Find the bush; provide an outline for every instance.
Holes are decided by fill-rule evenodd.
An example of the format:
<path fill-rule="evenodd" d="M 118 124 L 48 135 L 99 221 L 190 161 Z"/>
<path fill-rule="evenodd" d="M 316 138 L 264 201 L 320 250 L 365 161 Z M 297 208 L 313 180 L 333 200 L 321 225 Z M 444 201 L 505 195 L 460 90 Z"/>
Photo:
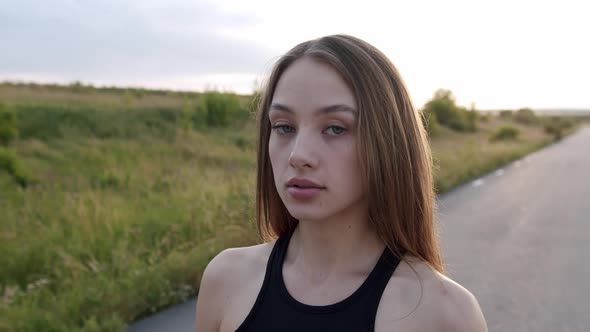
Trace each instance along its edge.
<path fill-rule="evenodd" d="M 513 115 L 511 110 L 501 110 L 499 113 L 500 118 L 508 119 L 512 118 L 512 114 Z"/>
<path fill-rule="evenodd" d="M 527 108 L 523 108 L 518 110 L 517 110 L 515 114 L 514 115 L 514 120 L 519 123 L 526 125 L 533 125 L 538 123 L 538 119 L 534 112 L 531 109 Z"/>
<path fill-rule="evenodd" d="M 427 132 L 430 137 L 435 137 L 439 134 L 440 128 L 439 130 L 439 125 L 436 116 L 436 114 L 430 111 L 422 110 L 423 121 Z"/>
<path fill-rule="evenodd" d="M 69 84 L 70 91 L 74 92 L 75 93 L 87 93 L 92 92 L 93 88 L 94 89 L 92 85 L 86 85 L 79 81 L 75 81 Z"/>
<path fill-rule="evenodd" d="M 544 129 L 546 133 L 554 136 L 554 140 L 560 140 L 563 136 L 563 130 L 568 129 L 574 125 L 574 121 L 571 119 L 567 119 L 556 116 L 553 116 L 545 120 Z"/>
<path fill-rule="evenodd" d="M 4 105 L 5 104 L 0 103 L 0 145 L 7 145 L 18 137 L 18 133 L 17 120 L 15 112 L 11 109 Z"/>
<path fill-rule="evenodd" d="M 177 125 L 181 128 L 186 131 L 192 129 L 193 125 L 192 124 L 192 115 L 194 107 L 193 106 L 189 100 L 185 98 L 184 104 L 182 110 L 182 111 L 177 119 Z"/>
<path fill-rule="evenodd" d="M 242 136 L 233 138 L 233 141 L 234 145 L 243 150 L 250 148 L 254 145 L 244 137 L 240 137 Z"/>
<path fill-rule="evenodd" d="M 562 138 L 562 129 L 560 125 L 556 123 L 547 123 L 544 125 L 544 129 L 547 134 L 553 135 L 555 140 L 558 140 Z"/>
<path fill-rule="evenodd" d="M 479 116 L 479 115 L 476 110 L 472 109 L 474 110 L 469 110 L 465 111 L 466 117 L 467 130 L 473 132 L 477 131 L 477 123 Z"/>
<path fill-rule="evenodd" d="M 44 105 L 19 105 L 18 116 L 18 124 L 21 138 L 36 138 L 42 140 L 48 140 L 58 138 L 83 136 L 101 138 L 138 138 L 147 135 L 155 135 L 167 138 L 174 137 L 177 119 L 182 116 L 182 109 L 160 108 L 131 109 L 123 112 L 119 109 L 99 109 L 92 107 L 71 107 Z"/>
<path fill-rule="evenodd" d="M 195 120 L 200 121 L 204 118 L 207 126 L 210 127 L 223 127 L 227 126 L 232 118 L 239 113 L 241 109 L 240 102 L 237 96 L 232 94 L 227 94 L 216 92 L 206 92 L 201 98 L 201 100 L 194 117 Z M 195 123 L 196 127 L 200 127 L 201 123 Z"/>
<path fill-rule="evenodd" d="M 196 129 L 202 129 L 206 127 L 207 127 L 207 110 L 203 104 L 204 103 L 200 103 L 196 108 L 195 110 L 190 117 L 191 117 L 192 123 L 192 127 Z"/>
<path fill-rule="evenodd" d="M 567 129 L 568 129 L 574 126 L 575 125 L 575 121 L 573 119 L 569 118 L 562 118 L 561 120 L 561 124 L 562 128 Z"/>
<path fill-rule="evenodd" d="M 24 188 L 30 183 L 30 179 L 26 175 L 15 153 L 11 150 L 5 149 L 7 148 L 0 147 L 0 171 L 5 171 L 14 178 L 14 179 L 20 186 Z"/>
<path fill-rule="evenodd" d="M 466 110 L 457 106 L 455 103 L 455 98 L 449 90 L 439 89 L 431 100 L 425 105 L 424 110 L 425 112 L 434 114 L 438 122 L 442 125 L 457 131 L 469 131 L 474 130 L 474 126 L 470 126 L 467 117 Z"/>
<path fill-rule="evenodd" d="M 494 142 L 500 140 L 504 141 L 507 140 L 516 140 L 518 137 L 520 133 L 519 129 L 516 128 L 511 126 L 503 126 L 493 133 L 490 138 L 490 142 Z"/>
<path fill-rule="evenodd" d="M 489 122 L 490 118 L 490 114 L 488 113 L 484 113 L 479 116 L 479 120 L 482 122 L 486 123 Z"/>

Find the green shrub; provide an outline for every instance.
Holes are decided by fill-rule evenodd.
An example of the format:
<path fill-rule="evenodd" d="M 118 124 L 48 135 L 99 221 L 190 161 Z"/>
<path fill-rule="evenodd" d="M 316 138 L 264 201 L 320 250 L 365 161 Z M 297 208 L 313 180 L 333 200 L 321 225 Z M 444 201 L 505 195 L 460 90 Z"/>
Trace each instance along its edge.
<path fill-rule="evenodd" d="M 94 89 L 92 85 L 87 85 L 79 81 L 74 81 L 68 85 L 71 91 L 75 93 L 87 93 L 92 92 L 93 88 Z"/>
<path fill-rule="evenodd" d="M 202 129 L 207 127 L 207 110 L 204 105 L 201 102 L 195 109 L 195 110 L 191 116 L 192 123 L 192 127 L 196 129 Z"/>
<path fill-rule="evenodd" d="M 554 136 L 554 140 L 560 140 L 563 136 L 563 131 L 568 129 L 575 124 L 573 120 L 560 117 L 556 116 L 548 117 L 544 122 L 544 129 L 546 133 Z"/>
<path fill-rule="evenodd" d="M 538 123 L 538 119 L 534 112 L 531 109 L 527 108 L 523 108 L 516 111 L 513 117 L 516 122 L 526 125 L 533 125 Z"/>
<path fill-rule="evenodd" d="M 520 133 L 519 129 L 512 126 L 503 126 L 493 133 L 490 138 L 490 141 L 493 142 L 501 140 L 503 141 L 508 140 L 516 140 L 518 137 Z"/>
<path fill-rule="evenodd" d="M 93 188 L 98 189 L 117 189 L 121 190 L 124 189 L 128 189 L 130 179 L 129 175 L 124 176 L 119 176 L 109 171 L 98 174 L 91 178 L 91 184 Z"/>
<path fill-rule="evenodd" d="M 468 131 L 472 130 L 468 122 L 467 117 L 466 110 L 457 106 L 455 103 L 455 98 L 449 90 L 439 89 L 431 100 L 427 102 L 424 108 L 425 112 L 434 114 L 438 122 L 442 125 L 457 131 Z"/>
<path fill-rule="evenodd" d="M 17 159 L 15 153 L 11 150 L 5 149 L 7 148 L 0 147 L 0 170 L 3 170 L 7 172 L 12 175 L 13 174 L 17 171 L 18 166 L 16 165 L 18 164 Z"/>
<path fill-rule="evenodd" d="M 237 96 L 233 94 L 228 94 L 216 92 L 207 92 L 201 97 L 201 101 L 197 109 L 196 119 L 201 120 L 204 114 L 207 127 L 224 127 L 228 125 L 231 119 L 240 112 L 241 108 L 240 102 Z"/>
<path fill-rule="evenodd" d="M 467 131 L 469 131 L 473 132 L 477 131 L 477 123 L 479 116 L 479 115 L 477 111 L 473 109 L 474 110 L 467 110 L 465 111 L 466 117 Z"/>
<path fill-rule="evenodd" d="M 429 136 L 432 137 L 436 137 L 439 133 L 440 130 L 438 121 L 437 120 L 436 114 L 430 111 L 422 110 L 423 119 L 425 127 Z"/>
<path fill-rule="evenodd" d="M 573 119 L 569 118 L 562 118 L 561 123 L 562 128 L 567 129 L 568 129 L 574 126 L 575 125 L 575 121 Z"/>
<path fill-rule="evenodd" d="M 243 150 L 248 148 L 252 146 L 251 145 L 249 141 L 246 138 L 242 137 L 236 137 L 233 139 L 234 145 Z"/>
<path fill-rule="evenodd" d="M 192 116 L 193 110 L 194 108 L 192 104 L 189 100 L 185 99 L 182 111 L 177 119 L 177 123 L 179 127 L 185 130 L 189 130 L 193 128 L 192 120 Z"/>
<path fill-rule="evenodd" d="M 18 133 L 17 120 L 15 112 L 11 109 L 4 105 L 5 104 L 0 103 L 0 145 L 8 145 L 12 141 L 18 138 Z"/>
<path fill-rule="evenodd" d="M 561 139 L 562 135 L 562 129 L 559 124 L 553 123 L 547 123 L 544 125 L 544 129 L 547 134 L 553 135 L 555 140 L 557 140 Z"/>
<path fill-rule="evenodd" d="M 513 112 L 510 110 L 501 110 L 499 113 L 500 118 L 507 119 L 508 119 L 512 118 Z"/>
<path fill-rule="evenodd" d="M 15 153 L 11 150 L 1 147 L 0 148 L 0 171 L 4 171 L 11 175 L 18 184 L 23 188 L 27 186 L 30 182 L 30 180 L 23 170 L 22 166 L 17 157 Z"/>
<path fill-rule="evenodd" d="M 92 107 L 72 107 L 41 105 L 19 105 L 18 116 L 18 125 L 21 138 L 36 138 L 42 140 L 48 140 L 58 138 L 83 136 L 87 137 L 108 138 L 138 138 L 146 135 L 170 138 L 174 136 L 178 118 L 182 116 L 182 109 L 166 108 L 159 108 L 131 109 L 124 112 L 120 109 L 99 109 Z"/>

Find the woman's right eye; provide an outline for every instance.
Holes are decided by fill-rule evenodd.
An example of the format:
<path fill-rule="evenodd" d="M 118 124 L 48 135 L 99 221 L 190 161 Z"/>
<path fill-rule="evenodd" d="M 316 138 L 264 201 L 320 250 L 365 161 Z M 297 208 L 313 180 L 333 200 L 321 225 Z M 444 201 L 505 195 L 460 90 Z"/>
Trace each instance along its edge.
<path fill-rule="evenodd" d="M 278 125 L 272 126 L 272 129 L 277 131 L 278 133 L 282 135 L 290 133 L 290 131 L 288 130 L 294 129 L 291 126 L 282 124 L 280 125 Z"/>

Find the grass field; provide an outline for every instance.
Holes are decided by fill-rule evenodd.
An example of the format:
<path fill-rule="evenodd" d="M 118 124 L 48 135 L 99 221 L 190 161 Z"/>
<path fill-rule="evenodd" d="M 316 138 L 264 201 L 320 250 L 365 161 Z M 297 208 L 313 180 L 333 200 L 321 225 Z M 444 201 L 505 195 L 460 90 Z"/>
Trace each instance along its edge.
<path fill-rule="evenodd" d="M 196 291 L 204 267 L 215 254 L 227 247 L 255 244 L 258 240 L 254 225 L 255 151 L 256 126 L 247 116 L 225 127 L 192 129 L 185 126 L 184 112 L 195 109 L 200 95 L 161 92 L 101 90 L 78 87 L 59 87 L 0 85 L 0 100 L 17 110 L 21 135 L 5 149 L 14 153 L 28 185 L 22 186 L 9 171 L 0 170 L 0 331 L 113 331 L 140 317 L 182 300 Z M 432 142 L 437 190 L 441 193 L 549 143 L 554 139 L 539 126 L 515 125 L 510 119 L 493 118 L 479 124 L 480 130 L 475 133 L 458 133 L 444 128 Z M 503 125 L 512 125 L 520 129 L 520 139 L 513 141 L 491 143 L 488 136 Z M 249 99 L 240 96 L 241 103 L 246 107 Z"/>

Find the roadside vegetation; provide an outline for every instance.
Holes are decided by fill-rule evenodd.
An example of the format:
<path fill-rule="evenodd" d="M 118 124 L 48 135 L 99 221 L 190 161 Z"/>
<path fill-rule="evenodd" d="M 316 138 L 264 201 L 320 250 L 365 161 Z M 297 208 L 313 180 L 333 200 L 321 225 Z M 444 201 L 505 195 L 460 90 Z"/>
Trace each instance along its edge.
<path fill-rule="evenodd" d="M 0 331 L 116 331 L 132 321 L 183 300 L 196 292 L 202 271 L 210 259 L 225 247 L 255 244 L 258 240 L 254 226 L 255 150 L 256 131 L 252 113 L 252 97 L 218 92 L 197 93 L 92 87 L 77 83 L 68 86 L 3 83 L 0 89 Z M 459 107 L 450 91 L 440 89 L 422 110 L 430 136 L 435 164 L 436 191 L 442 193 L 561 138 L 575 130 L 578 123 L 571 119 L 538 117 L 530 110 L 516 110 L 495 114 Z"/>

